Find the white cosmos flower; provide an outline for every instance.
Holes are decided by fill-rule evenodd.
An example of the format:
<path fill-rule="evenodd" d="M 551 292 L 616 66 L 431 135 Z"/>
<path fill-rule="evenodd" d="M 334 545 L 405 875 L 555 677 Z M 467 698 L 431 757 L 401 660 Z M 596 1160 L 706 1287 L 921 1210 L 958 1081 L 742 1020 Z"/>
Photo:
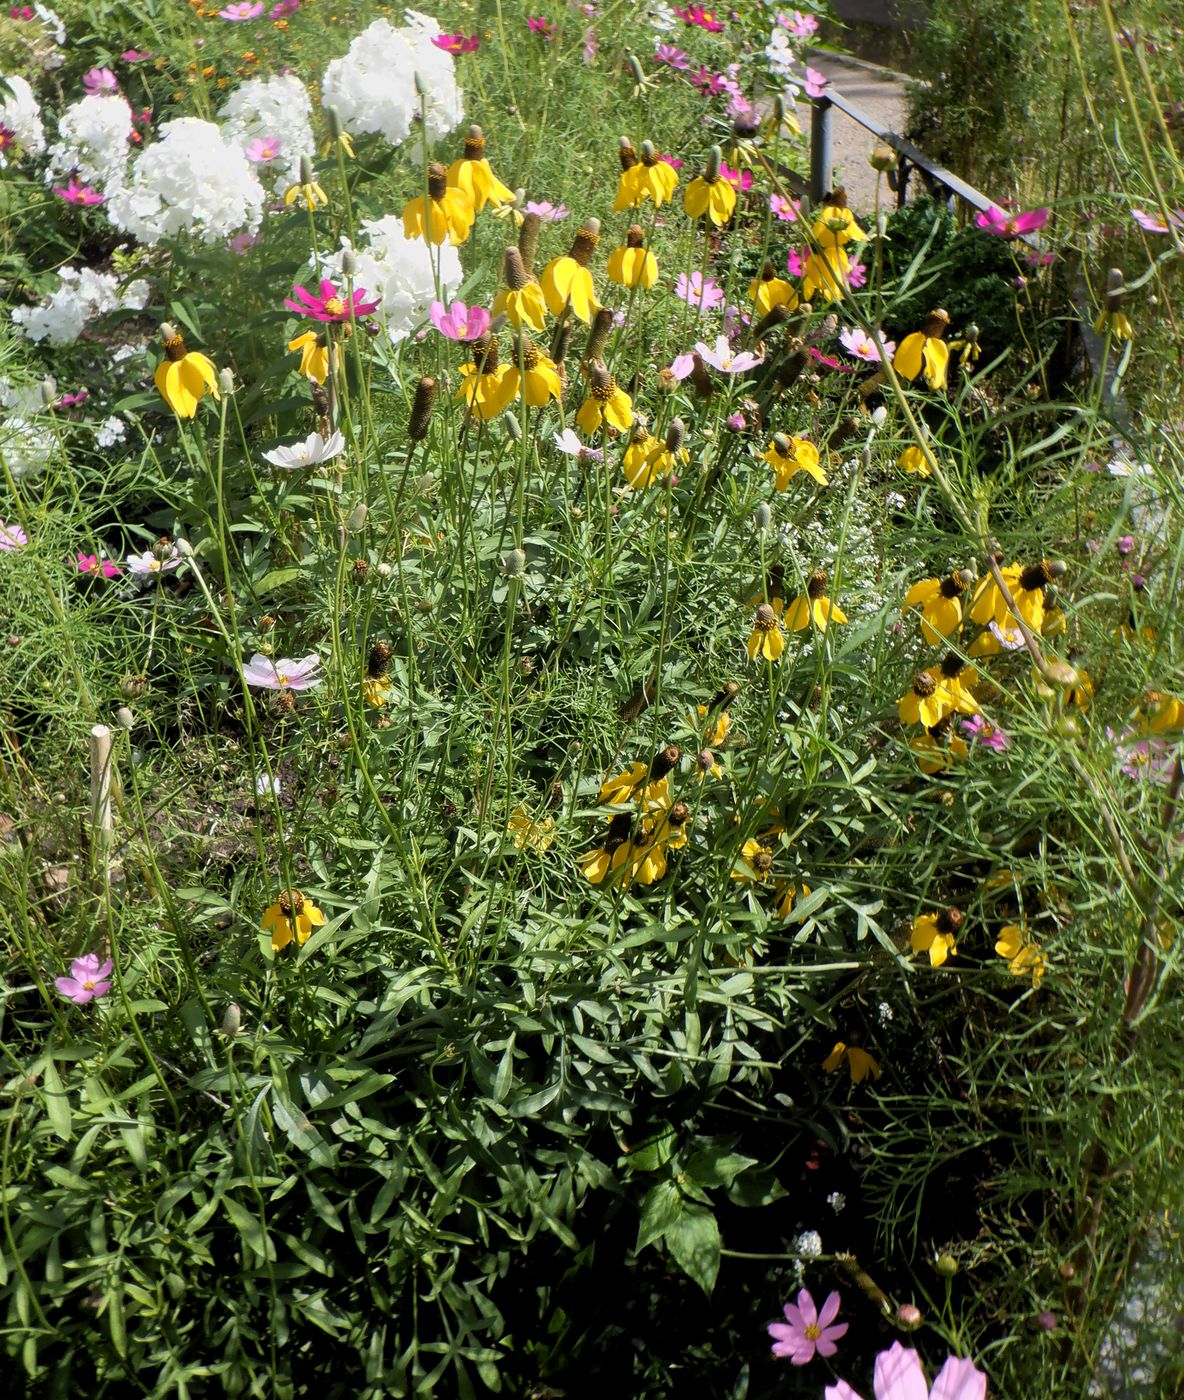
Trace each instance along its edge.
<path fill-rule="evenodd" d="M 556 432 L 553 436 L 553 441 L 558 450 L 566 455 L 586 460 L 594 460 L 599 461 L 603 459 L 603 452 L 599 449 L 589 447 L 583 443 L 571 428 L 565 428 L 560 432 Z"/>
<path fill-rule="evenodd" d="M 326 440 L 314 431 L 303 441 L 281 446 L 263 454 L 264 458 L 276 467 L 291 469 L 318 464 L 333 460 L 341 454 L 345 445 L 343 435 L 336 430 Z"/>
<path fill-rule="evenodd" d="M 321 665 L 320 658 L 313 653 L 298 660 L 287 658 L 271 659 L 256 652 L 242 667 L 243 678 L 250 685 L 268 689 L 285 690 L 304 690 L 320 685 L 322 678 L 318 673 Z"/>
<path fill-rule="evenodd" d="M 145 550 L 142 554 L 129 556 L 125 561 L 125 566 L 129 572 L 136 575 L 147 576 L 172 570 L 180 566 L 181 559 L 176 545 L 172 544 L 167 555 L 163 559 L 153 550 Z"/>

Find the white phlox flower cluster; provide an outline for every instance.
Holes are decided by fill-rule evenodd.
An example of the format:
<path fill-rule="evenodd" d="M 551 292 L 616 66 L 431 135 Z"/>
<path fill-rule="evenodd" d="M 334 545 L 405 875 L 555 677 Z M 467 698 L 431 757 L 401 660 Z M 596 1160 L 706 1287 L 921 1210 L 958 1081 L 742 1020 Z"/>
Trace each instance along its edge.
<path fill-rule="evenodd" d="M 129 142 L 133 127 L 131 107 L 122 96 L 91 94 L 66 107 L 58 120 L 58 140 L 50 147 L 47 179 L 52 182 L 75 173 L 81 184 L 98 186 L 109 195 L 125 183 L 127 172 Z"/>
<path fill-rule="evenodd" d="M 369 297 L 380 296 L 382 300 L 373 318 L 384 324 L 393 341 L 400 341 L 426 321 L 431 305 L 437 294 L 433 270 L 433 258 L 439 259 L 440 295 L 447 297 L 460 286 L 463 277 L 458 250 L 447 243 L 432 251 L 424 240 L 405 238 L 401 219 L 392 214 L 381 219 L 362 222 L 362 229 L 367 241 L 355 251 L 356 265 L 352 285 L 366 291 Z M 339 285 L 343 283 L 342 252 L 323 260 L 323 274 Z"/>
<path fill-rule="evenodd" d="M 769 42 L 764 51 L 773 77 L 784 85 L 782 91 L 784 99 L 791 104 L 795 102 L 801 91 L 800 85 L 791 78 L 792 70 L 799 65 L 799 55 L 793 47 L 789 37 L 784 28 L 775 23 L 772 29 Z"/>
<path fill-rule="evenodd" d="M 96 445 L 101 449 L 110 448 L 127 437 L 127 428 L 125 422 L 117 416 L 110 416 L 99 425 L 96 431 Z"/>
<path fill-rule="evenodd" d="M 0 124 L 13 134 L 18 153 L 33 156 L 41 154 L 46 147 L 40 107 L 28 81 L 19 75 L 0 76 Z M 4 154 L 0 151 L 0 168 L 5 168 L 8 162 Z"/>
<path fill-rule="evenodd" d="M 280 155 L 275 161 L 257 168 L 260 174 L 274 172 L 283 176 L 283 184 L 290 185 L 298 179 L 301 155 L 314 156 L 315 144 L 311 123 L 312 106 L 307 89 L 295 74 L 247 80 L 231 95 L 221 112 L 223 135 L 245 151 L 254 140 L 273 139 L 280 143 Z"/>
<path fill-rule="evenodd" d="M 127 183 L 110 198 L 106 207 L 112 223 L 149 246 L 165 238 L 188 234 L 208 243 L 222 241 L 244 228 L 253 231 L 260 225 L 265 193 L 242 149 L 213 123 L 194 118 L 180 118 L 161 124 L 157 140 L 135 160 Z"/>
<path fill-rule="evenodd" d="M 428 139 L 435 141 L 455 129 L 463 119 L 463 94 L 456 81 L 453 57 L 430 42 L 441 31 L 437 21 L 408 10 L 408 25 L 398 29 L 385 19 L 378 19 L 354 39 L 346 55 L 329 63 L 322 84 L 322 104 L 336 107 L 347 130 L 353 134 L 381 133 L 393 146 L 405 142 L 419 120 L 421 99 L 415 84 L 418 73 L 425 93 L 423 100 Z"/>
<path fill-rule="evenodd" d="M 150 293 L 149 283 L 141 279 L 134 281 L 121 293 L 117 279 L 112 275 L 89 268 L 67 266 L 58 270 L 59 285 L 43 304 L 33 307 L 18 307 L 11 312 L 12 319 L 31 340 L 62 347 L 77 341 L 88 324 L 99 316 L 118 309 L 141 310 L 146 306 Z"/>
<path fill-rule="evenodd" d="M 0 379 L 0 406 L 6 411 L 0 415 L 0 459 L 16 479 L 29 475 L 43 467 L 52 455 L 55 444 L 53 434 L 43 422 L 34 421 L 42 406 L 41 386 L 33 384 L 15 385 L 7 379 Z"/>

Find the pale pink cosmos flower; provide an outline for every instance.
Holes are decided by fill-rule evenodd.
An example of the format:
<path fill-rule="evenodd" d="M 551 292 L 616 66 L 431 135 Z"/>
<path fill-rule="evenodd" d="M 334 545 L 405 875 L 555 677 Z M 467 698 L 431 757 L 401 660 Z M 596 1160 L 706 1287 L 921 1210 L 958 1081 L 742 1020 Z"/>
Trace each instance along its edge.
<path fill-rule="evenodd" d="M 565 428 L 560 432 L 556 432 L 553 436 L 553 441 L 556 447 L 561 453 L 576 458 L 580 461 L 602 461 L 604 453 L 601 449 L 588 446 L 582 442 L 574 431 L 570 428 Z"/>
<path fill-rule="evenodd" d="M 23 529 L 17 524 L 6 524 L 4 520 L 0 519 L 0 552 L 13 552 L 24 547 L 28 543 L 27 536 Z"/>
<path fill-rule="evenodd" d="M 245 231 L 238 234 L 228 241 L 227 249 L 237 256 L 243 255 L 260 241 L 260 235 Z"/>
<path fill-rule="evenodd" d="M 1049 217 L 1049 209 L 1043 208 L 1018 214 L 1010 214 L 996 207 L 992 207 L 989 211 L 977 213 L 975 220 L 977 227 L 993 234 L 1004 237 L 1014 237 L 1033 232 L 1044 226 Z"/>
<path fill-rule="evenodd" d="M 585 31 L 582 50 L 582 58 L 585 66 L 591 66 L 597 54 L 599 45 L 594 27 L 590 26 Z"/>
<path fill-rule="evenodd" d="M 524 207 L 524 212 L 536 214 L 544 222 L 556 222 L 564 220 L 569 217 L 570 212 L 564 204 L 554 205 L 546 201 L 527 201 Z"/>
<path fill-rule="evenodd" d="M 871 337 L 858 327 L 845 327 L 840 331 L 839 340 L 848 353 L 859 359 L 871 363 L 880 363 L 881 355 Z M 896 350 L 895 343 L 880 337 L 890 360 Z"/>
<path fill-rule="evenodd" d="M 896 1340 L 888 1350 L 877 1355 L 874 1368 L 874 1400 L 985 1400 L 987 1378 L 969 1358 L 948 1357 L 932 1388 L 928 1388 L 917 1351 L 905 1348 Z M 863 1400 L 845 1381 L 840 1380 L 836 1385 L 826 1387 L 823 1400 Z"/>
<path fill-rule="evenodd" d="M 169 544 L 163 548 L 159 545 L 138 555 L 131 555 L 125 561 L 125 565 L 129 572 L 138 576 L 147 576 L 156 575 L 178 568 L 182 560 L 175 544 Z"/>
<path fill-rule="evenodd" d="M 265 7 L 261 0 L 257 0 L 253 3 L 248 0 L 238 0 L 238 2 L 231 4 L 218 12 L 219 17 L 229 21 L 240 22 L 252 20 L 260 17 L 264 12 Z"/>
<path fill-rule="evenodd" d="M 689 304 L 698 308 L 701 312 L 718 309 L 725 301 L 723 288 L 709 277 L 705 278 L 700 271 L 693 271 L 689 277 L 684 273 L 680 273 L 675 284 L 675 295 Z"/>
<path fill-rule="evenodd" d="M 1169 225 L 1164 223 L 1161 218 L 1138 208 L 1132 208 L 1132 216 L 1135 222 L 1146 231 L 1159 234 L 1165 234 L 1169 232 Z M 1179 208 L 1169 213 L 1169 220 L 1171 227 L 1180 230 L 1184 230 L 1184 208 Z"/>
<path fill-rule="evenodd" d="M 110 978 L 113 971 L 113 962 L 109 959 L 102 961 L 98 953 L 89 953 L 72 961 L 70 975 L 55 978 L 55 986 L 62 995 L 77 1005 L 81 1005 L 108 993 L 111 988 Z"/>
<path fill-rule="evenodd" d="M 87 92 L 91 94 L 116 93 L 119 89 L 119 80 L 110 68 L 95 66 L 83 75 L 82 83 Z"/>
<path fill-rule="evenodd" d="M 1025 645 L 1022 632 L 1018 628 L 1002 627 L 993 618 L 988 625 L 988 629 L 1004 651 L 1016 651 Z"/>
<path fill-rule="evenodd" d="M 847 271 L 847 278 L 849 287 L 854 290 L 863 287 L 867 280 L 867 273 L 865 265 L 853 259 L 849 264 Z"/>
<path fill-rule="evenodd" d="M 1004 752 L 1011 746 L 1011 738 L 1001 727 L 990 724 L 980 713 L 962 721 L 962 728 L 972 741 L 996 752 Z"/>
<path fill-rule="evenodd" d="M 805 70 L 805 76 L 803 84 L 807 97 L 816 98 L 823 96 L 828 80 L 825 75 L 813 67 L 807 66 Z"/>
<path fill-rule="evenodd" d="M 272 137 L 260 137 L 252 140 L 245 149 L 246 158 L 254 163 L 266 163 L 274 160 L 281 154 L 282 144 L 278 138 Z"/>
<path fill-rule="evenodd" d="M 65 201 L 83 207 L 92 207 L 103 203 L 105 199 L 104 195 L 89 185 L 81 185 L 74 176 L 70 176 L 66 187 L 53 187 L 53 193 Z"/>
<path fill-rule="evenodd" d="M 453 301 L 449 309 L 442 301 L 433 301 L 430 310 L 430 319 L 437 330 L 448 338 L 462 343 L 477 340 L 489 332 L 492 318 L 489 310 L 476 306 L 468 307 L 463 302 Z"/>
<path fill-rule="evenodd" d="M 809 1291 L 804 1288 L 798 1294 L 797 1304 L 789 1303 L 784 1304 L 785 1322 L 768 1323 L 767 1331 L 773 1339 L 772 1354 L 779 1358 L 789 1358 L 795 1366 L 807 1365 L 817 1354 L 823 1357 L 833 1356 L 837 1350 L 835 1343 L 848 1332 L 848 1323 L 832 1325 L 839 1310 L 840 1296 L 837 1291 L 831 1291 L 819 1312 Z"/>
<path fill-rule="evenodd" d="M 690 57 L 679 48 L 670 44 L 659 44 L 653 56 L 653 62 L 663 63 L 677 70 L 684 70 L 690 67 Z"/>
<path fill-rule="evenodd" d="M 249 685 L 267 689 L 301 691 L 320 685 L 323 678 L 318 674 L 322 662 L 314 653 L 297 660 L 286 658 L 275 660 L 256 652 L 241 669 L 243 678 Z"/>
<path fill-rule="evenodd" d="M 762 362 L 764 358 L 750 351 L 734 352 L 726 336 L 722 335 L 716 338 L 714 346 L 710 346 L 703 342 L 698 342 L 695 347 L 703 361 L 718 371 L 730 374 L 746 372 Z"/>
<path fill-rule="evenodd" d="M 696 356 L 691 352 L 685 352 L 674 359 L 668 368 L 672 378 L 679 382 L 684 381 L 693 371 L 695 364 Z"/>
<path fill-rule="evenodd" d="M 819 21 L 812 15 L 803 15 L 800 11 L 794 10 L 791 15 L 777 14 L 777 22 L 796 37 L 807 38 L 816 33 L 819 27 Z"/>
<path fill-rule="evenodd" d="M 1114 746 L 1120 773 L 1134 781 L 1147 781 L 1164 784 L 1170 781 L 1175 763 L 1175 745 L 1163 736 L 1136 737 L 1139 731 L 1127 727 L 1119 736 L 1108 726 L 1105 734 Z"/>
<path fill-rule="evenodd" d="M 780 195 L 774 193 L 770 198 L 770 206 L 774 217 L 783 222 L 795 222 L 800 214 L 800 201 L 787 199 Z"/>

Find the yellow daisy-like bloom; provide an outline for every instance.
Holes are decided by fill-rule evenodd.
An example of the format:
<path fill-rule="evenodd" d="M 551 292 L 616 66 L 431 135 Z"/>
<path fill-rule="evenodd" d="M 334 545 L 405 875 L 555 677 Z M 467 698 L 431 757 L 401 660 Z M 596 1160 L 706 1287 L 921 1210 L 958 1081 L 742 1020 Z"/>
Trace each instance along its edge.
<path fill-rule="evenodd" d="M 286 207 L 290 207 L 295 203 L 299 203 L 309 210 L 315 210 L 318 206 L 327 208 L 329 201 L 324 191 L 312 174 L 311 166 L 307 162 L 307 157 L 302 157 L 300 176 L 300 180 L 287 188 L 283 196 L 283 202 Z"/>
<path fill-rule="evenodd" d="M 670 806 L 669 780 L 668 776 L 680 763 L 682 755 L 678 746 L 670 745 L 658 753 L 649 765 L 636 761 L 626 770 L 606 780 L 600 790 L 598 801 L 602 805 L 614 806 L 640 801 L 647 810 Z"/>
<path fill-rule="evenodd" d="M 800 437 L 790 438 L 783 434 L 777 433 L 763 455 L 763 459 L 775 467 L 776 475 L 776 490 L 786 491 L 789 483 L 798 472 L 804 471 L 821 485 L 827 485 L 827 478 L 820 466 L 820 455 L 817 447 L 807 439 Z"/>
<path fill-rule="evenodd" d="M 895 372 L 910 383 L 923 373 L 926 382 L 932 390 L 946 389 L 948 380 L 949 348 L 943 338 L 949 324 L 948 313 L 939 308 L 932 311 L 921 330 L 911 333 L 902 340 L 893 357 L 892 365 Z"/>
<path fill-rule="evenodd" d="M 825 596 L 828 579 L 825 571 L 819 570 L 811 574 L 807 582 L 807 593 L 797 597 L 785 611 L 785 625 L 791 630 L 797 631 L 804 630 L 812 623 L 821 632 L 825 633 L 830 623 L 842 624 L 847 622 L 847 617 L 838 606 Z"/>
<path fill-rule="evenodd" d="M 974 580 L 969 571 L 964 570 L 942 579 L 932 578 L 916 583 L 908 590 L 901 611 L 902 616 L 912 610 L 920 610 L 922 636 L 927 645 L 939 645 L 961 629 L 963 617 L 962 595 Z"/>
<path fill-rule="evenodd" d="M 287 343 L 289 351 L 299 351 L 301 356 L 299 372 L 303 377 L 313 379 L 317 383 L 323 385 L 330 372 L 330 353 L 327 341 L 317 333 L 311 330 L 303 333 Z"/>
<path fill-rule="evenodd" d="M 1094 328 L 1099 334 L 1108 331 L 1113 339 L 1123 342 L 1130 341 L 1133 337 L 1133 327 L 1127 315 L 1121 311 L 1108 311 L 1104 310 L 1094 323 Z"/>
<path fill-rule="evenodd" d="M 275 903 L 265 911 L 261 923 L 264 930 L 271 930 L 273 951 L 279 953 L 295 939 L 301 947 L 310 937 L 314 928 L 325 924 L 326 918 L 322 911 L 296 889 L 282 891 Z"/>
<path fill-rule="evenodd" d="M 651 141 L 643 141 L 640 152 L 641 162 L 637 179 L 638 187 L 646 193 L 657 209 L 672 199 L 679 182 L 679 177 L 674 167 L 659 157 Z"/>
<path fill-rule="evenodd" d="M 915 474 L 924 478 L 931 476 L 931 468 L 928 460 L 920 447 L 914 444 L 905 449 L 897 461 L 897 466 L 908 474 Z"/>
<path fill-rule="evenodd" d="M 385 708 L 393 684 L 388 676 L 366 676 L 363 681 L 363 695 L 366 704 L 373 708 Z"/>
<path fill-rule="evenodd" d="M 474 341 L 473 346 L 474 360 L 461 366 L 462 384 L 455 397 L 464 398 L 470 410 L 486 422 L 503 411 L 516 398 L 517 384 L 508 383 L 509 367 L 499 365 L 497 341 Z"/>
<path fill-rule="evenodd" d="M 865 241 L 868 236 L 856 222 L 853 214 L 846 206 L 844 193 L 840 191 L 835 194 L 832 203 L 822 207 L 812 227 L 812 236 L 819 246 L 825 248 L 837 248 L 853 241 Z"/>
<path fill-rule="evenodd" d="M 954 711 L 955 706 L 938 675 L 931 670 L 925 670 L 916 675 L 912 689 L 898 701 L 898 715 L 903 723 L 920 723 L 928 729 L 935 727 L 948 715 Z"/>
<path fill-rule="evenodd" d="M 552 260 L 546 264 L 540 280 L 546 304 L 552 315 L 559 315 L 569 303 L 576 317 L 588 324 L 601 305 L 595 295 L 593 280 L 588 267 L 599 241 L 599 220 L 589 219 L 577 233 L 567 254 Z"/>
<path fill-rule="evenodd" d="M 1152 691 L 1147 693 L 1145 700 L 1145 711 L 1141 708 L 1136 714 L 1136 718 L 1141 719 L 1143 728 L 1150 734 L 1159 734 L 1176 731 L 1184 728 L 1184 701 L 1169 694 Z"/>
<path fill-rule="evenodd" d="M 1041 633 L 1045 615 L 1045 589 L 1066 571 L 1063 564 L 1042 561 L 1038 564 L 1024 567 L 1015 564 L 1001 568 L 1000 572 L 1020 615 L 1032 631 Z M 981 626 L 988 626 L 993 620 L 1000 629 L 1015 630 L 1015 621 L 993 576 L 987 574 L 981 579 L 973 597 L 970 610 L 971 619 Z"/>
<path fill-rule="evenodd" d="M 651 485 L 657 470 L 650 464 L 662 450 L 663 442 L 649 433 L 647 429 L 640 421 L 634 425 L 623 459 L 623 471 L 631 487 L 641 489 Z"/>
<path fill-rule="evenodd" d="M 927 953 L 934 968 L 943 966 L 948 957 L 957 954 L 956 942 L 964 920 L 962 911 L 954 907 L 950 907 L 937 914 L 925 914 L 917 916 L 913 923 L 910 938 L 911 949 L 917 953 Z"/>
<path fill-rule="evenodd" d="M 812 891 L 810 886 L 804 883 L 800 887 L 796 885 L 779 886 L 776 910 L 777 917 L 782 920 L 788 919 L 792 911 L 794 903 L 799 895 L 804 899 L 810 895 Z"/>
<path fill-rule="evenodd" d="M 563 388 L 555 363 L 527 340 L 523 345 L 521 352 L 521 371 L 516 363 L 506 368 L 505 385 L 512 399 L 517 399 L 520 389 L 528 406 L 537 408 L 561 397 Z"/>
<path fill-rule="evenodd" d="M 529 849 L 541 854 L 547 851 L 555 839 L 555 821 L 549 814 L 540 821 L 533 820 L 523 806 L 517 806 L 509 818 L 507 829 L 513 840 L 515 846 L 519 851 Z"/>
<path fill-rule="evenodd" d="M 839 300 L 848 289 L 848 276 L 850 261 L 843 247 L 835 246 L 821 249 L 808 255 L 803 272 L 802 294 L 805 299 L 812 300 L 816 293 L 820 293 L 825 301 Z"/>
<path fill-rule="evenodd" d="M 199 401 L 208 391 L 216 399 L 220 399 L 217 371 L 212 361 L 200 352 L 187 352 L 181 335 L 171 324 L 165 323 L 161 329 L 166 357 L 155 370 L 154 381 L 159 392 L 178 417 L 191 419 L 195 417 Z"/>
<path fill-rule="evenodd" d="M 920 736 L 910 740 L 910 749 L 914 752 L 919 766 L 925 774 L 932 775 L 950 768 L 958 761 L 968 758 L 969 748 L 966 742 L 952 727 L 954 712 L 951 712 Z"/>
<path fill-rule="evenodd" d="M 621 168 L 617 192 L 612 207 L 616 213 L 639 205 L 646 196 L 646 191 L 640 184 L 641 169 L 636 151 L 627 138 L 621 137 L 619 147 L 619 156 Z"/>
<path fill-rule="evenodd" d="M 468 239 L 475 217 L 475 212 L 472 200 L 462 189 L 448 186 L 446 167 L 434 161 L 428 168 L 428 194 L 419 196 L 405 203 L 402 214 L 404 237 L 408 239 L 423 238 L 435 244 L 442 244 L 447 239 L 454 245 L 460 245 Z"/>
<path fill-rule="evenodd" d="M 614 872 L 626 864 L 632 853 L 632 834 L 633 816 L 628 813 L 621 813 L 611 819 L 602 847 L 592 850 L 579 858 L 579 865 L 584 876 L 593 884 L 601 884 Z"/>
<path fill-rule="evenodd" d="M 1046 970 L 1047 960 L 1039 947 L 1029 941 L 1025 929 L 1018 925 L 1008 925 L 1001 929 L 999 938 L 995 945 L 995 952 L 1008 961 L 1010 973 L 1014 976 L 1030 976 L 1032 988 L 1038 986 Z"/>
<path fill-rule="evenodd" d="M 521 252 L 517 247 L 509 247 L 505 250 L 503 262 L 503 276 L 507 288 L 498 293 L 493 303 L 492 314 L 495 318 L 504 314 L 515 328 L 521 328 L 524 322 L 538 333 L 544 329 L 547 308 L 542 289 L 527 273 Z"/>
<path fill-rule="evenodd" d="M 759 277 L 753 280 L 749 286 L 749 296 L 760 315 L 765 317 L 774 306 L 785 306 L 792 310 L 799 305 L 798 293 L 791 283 L 777 275 L 772 262 L 766 262 Z"/>
<path fill-rule="evenodd" d="M 589 389 L 588 396 L 577 414 L 577 423 L 586 437 L 590 437 L 598 431 L 603 423 L 621 432 L 628 431 L 634 422 L 631 397 L 620 389 L 615 380 L 602 363 L 594 363 L 588 366 Z"/>
<path fill-rule="evenodd" d="M 496 206 L 513 202 L 515 194 L 497 178 L 484 154 L 485 140 L 481 126 L 470 125 L 464 144 L 463 156 L 448 168 L 446 176 L 448 186 L 462 191 L 468 198 L 475 212 L 479 214 L 489 202 Z"/>
<path fill-rule="evenodd" d="M 762 603 L 756 610 L 752 631 L 748 640 L 747 649 L 750 660 L 764 659 L 772 662 L 777 660 L 785 650 L 785 639 L 781 624 L 774 608 L 769 603 Z"/>
<path fill-rule="evenodd" d="M 658 265 L 653 253 L 644 248 L 644 231 L 636 225 L 628 229 L 625 245 L 616 249 L 610 254 L 607 265 L 607 274 L 610 280 L 629 289 L 651 289 L 658 279 Z"/>
<path fill-rule="evenodd" d="M 823 1062 L 824 1071 L 833 1073 L 846 1061 L 853 1084 L 860 1084 L 871 1073 L 875 1079 L 880 1078 L 882 1072 L 878 1063 L 868 1052 L 840 1041 L 836 1043 L 832 1051 Z"/>
<path fill-rule="evenodd" d="M 687 720 L 700 734 L 702 742 L 710 747 L 722 747 L 731 731 L 732 719 L 728 708 L 740 692 L 740 686 L 735 682 L 728 682 L 716 694 L 708 705 L 698 705 L 693 713 L 687 715 Z"/>
<path fill-rule="evenodd" d="M 740 853 L 738 866 L 731 871 L 731 878 L 746 883 L 764 883 L 770 878 L 774 859 L 772 848 L 761 844 L 757 839 L 751 838 L 744 843 Z"/>
<path fill-rule="evenodd" d="M 721 227 L 731 219 L 736 207 L 737 197 L 735 188 L 730 181 L 723 179 L 718 173 L 713 177 L 706 173 L 690 181 L 684 195 L 684 209 L 688 216 L 695 219 L 706 217 L 715 227 Z"/>

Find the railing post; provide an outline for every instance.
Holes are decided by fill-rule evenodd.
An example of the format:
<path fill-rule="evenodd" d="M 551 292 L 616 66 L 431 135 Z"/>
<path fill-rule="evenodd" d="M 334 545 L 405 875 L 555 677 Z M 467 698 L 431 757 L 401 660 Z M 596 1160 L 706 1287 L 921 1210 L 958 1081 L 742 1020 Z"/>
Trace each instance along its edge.
<path fill-rule="evenodd" d="M 832 102 L 825 92 L 812 99 L 811 142 L 810 161 L 810 198 L 813 205 L 818 207 L 831 188 L 833 173 L 831 157 Z"/>

